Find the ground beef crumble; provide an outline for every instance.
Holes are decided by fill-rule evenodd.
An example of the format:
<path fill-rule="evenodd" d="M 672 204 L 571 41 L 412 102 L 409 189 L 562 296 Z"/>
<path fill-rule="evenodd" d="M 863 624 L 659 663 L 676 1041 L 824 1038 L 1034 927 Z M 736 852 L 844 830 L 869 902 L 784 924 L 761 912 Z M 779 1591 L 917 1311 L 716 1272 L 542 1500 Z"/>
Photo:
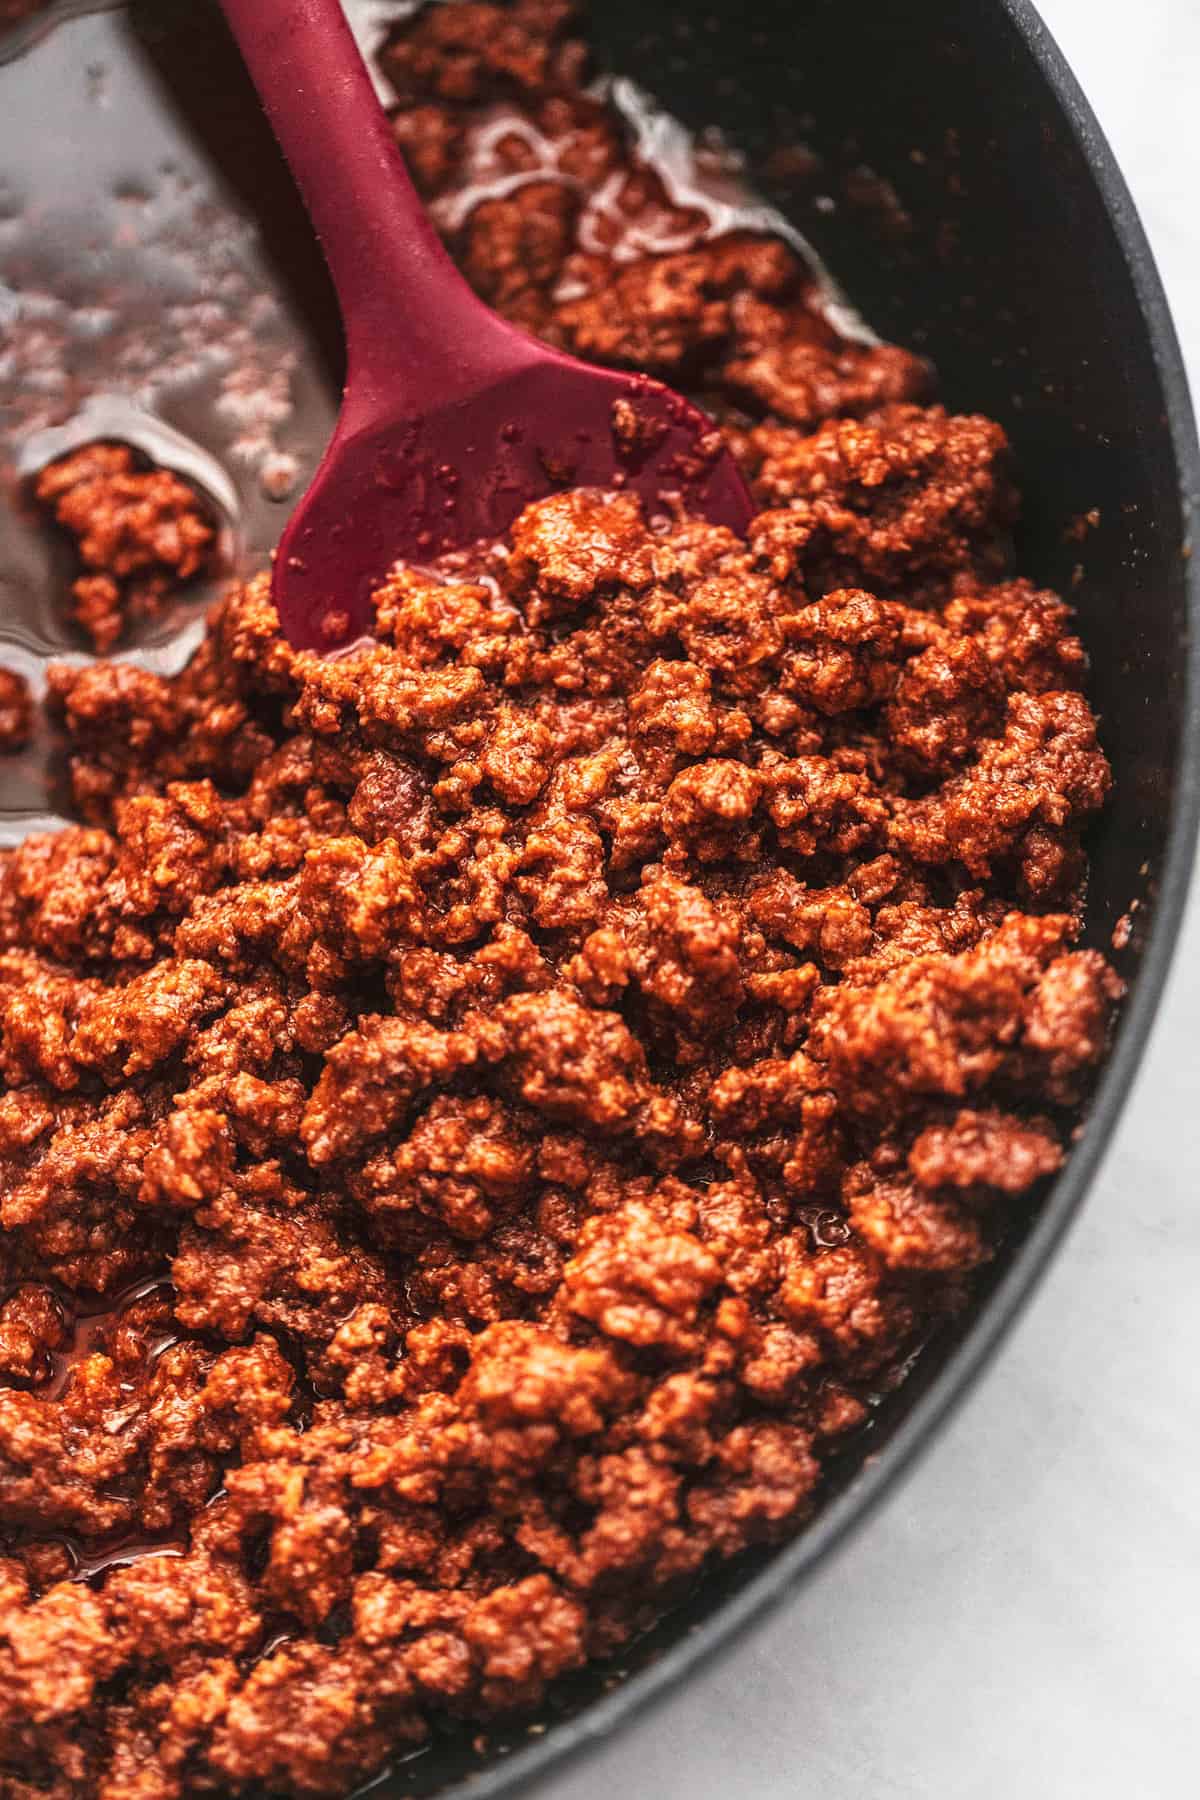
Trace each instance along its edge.
<path fill-rule="evenodd" d="M 70 537 L 83 572 L 71 584 L 71 616 L 101 655 L 115 647 L 131 624 L 158 616 L 173 594 L 212 563 L 216 534 L 203 504 L 192 487 L 169 469 L 150 467 L 128 445 L 96 441 L 60 457 L 41 471 L 35 483 L 36 498 Z"/>
<path fill-rule="evenodd" d="M 0 907 L 0 1789 L 10 1800 L 172 1800 L 195 1793 L 339 1795 L 442 1718 L 472 1721 L 538 1705 L 549 1683 L 647 1628 L 712 1560 L 795 1531 L 813 1506 L 824 1463 L 939 1322 L 958 1310 L 1025 1193 L 1058 1168 L 1120 988 L 1099 954 L 1079 948 L 1083 829 L 1109 788 L 1069 608 L 1008 567 L 1014 492 L 1000 427 L 928 404 L 926 367 L 901 350 L 839 341 L 787 246 L 742 236 L 637 254 L 671 202 L 595 94 L 560 0 L 439 6 L 403 26 L 384 59 L 402 103 L 395 125 L 427 194 L 446 193 L 486 152 L 529 172 L 448 230 L 469 274 L 496 305 L 575 350 L 685 380 L 723 410 L 762 503 L 748 540 L 684 519 L 651 528 L 629 496 L 567 492 L 527 509 L 507 540 L 433 572 L 399 569 L 378 592 L 376 639 L 332 662 L 287 647 L 262 577 L 218 603 L 200 652 L 174 680 L 117 662 L 50 671 L 50 705 L 67 738 L 78 823 L 3 853 Z M 176 487 L 101 445 L 47 471 L 41 490 L 117 600 L 88 614 L 99 641 L 162 580 L 183 578 L 207 545 Z M 614 193 L 610 246 L 578 238 L 583 195 Z"/>
<path fill-rule="evenodd" d="M 0 665 L 0 753 L 16 752 L 25 747 L 31 737 L 33 726 L 33 703 L 28 681 L 18 672 Z"/>

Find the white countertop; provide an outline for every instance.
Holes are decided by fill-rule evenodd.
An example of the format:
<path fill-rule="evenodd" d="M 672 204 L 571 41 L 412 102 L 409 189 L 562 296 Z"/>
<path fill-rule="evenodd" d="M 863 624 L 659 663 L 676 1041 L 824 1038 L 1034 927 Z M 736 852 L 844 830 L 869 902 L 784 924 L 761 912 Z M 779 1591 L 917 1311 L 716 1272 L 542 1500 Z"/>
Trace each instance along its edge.
<path fill-rule="evenodd" d="M 1138 1084 L 1081 1219 L 998 1361 L 901 1490 L 790 1605 L 590 1758 L 548 1779 L 554 1800 L 776 1800 L 1190 1800 L 1200 1792 L 1197 1757 L 1200 1710 L 1200 1452 L 1200 1115 L 1195 1042 L 1200 1009 L 1200 889 Z M 1200 79 L 1200 0 L 1041 0 L 1041 10 L 1094 105 L 1138 203 L 1170 297 L 1195 392 L 1200 396 L 1200 121 L 1193 96 Z"/>

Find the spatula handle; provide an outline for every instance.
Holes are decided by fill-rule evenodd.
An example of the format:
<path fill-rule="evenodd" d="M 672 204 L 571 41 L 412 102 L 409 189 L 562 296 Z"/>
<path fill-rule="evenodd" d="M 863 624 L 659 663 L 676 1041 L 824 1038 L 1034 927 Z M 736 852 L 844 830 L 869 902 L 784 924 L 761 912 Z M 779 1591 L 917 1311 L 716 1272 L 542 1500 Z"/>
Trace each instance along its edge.
<path fill-rule="evenodd" d="M 444 401 L 470 372 L 472 387 L 481 373 L 501 369 L 520 354 L 520 335 L 502 324 L 473 294 L 446 253 L 410 179 L 339 0 L 222 0 L 223 8 L 315 226 L 337 288 L 347 340 L 347 400 L 366 420 L 378 405 L 420 412 L 431 395 Z"/>

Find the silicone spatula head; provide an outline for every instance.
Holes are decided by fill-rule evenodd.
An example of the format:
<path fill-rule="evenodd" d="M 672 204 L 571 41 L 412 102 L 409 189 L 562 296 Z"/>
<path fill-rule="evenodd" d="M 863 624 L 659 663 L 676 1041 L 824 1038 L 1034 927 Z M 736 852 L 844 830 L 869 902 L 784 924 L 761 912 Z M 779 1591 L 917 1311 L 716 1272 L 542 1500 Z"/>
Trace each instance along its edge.
<path fill-rule="evenodd" d="M 284 632 L 295 646 L 336 650 L 371 628 L 371 595 L 397 560 L 420 564 L 504 531 L 528 503 L 569 486 L 616 488 L 637 493 L 649 514 L 680 509 L 741 532 L 753 512 L 745 481 L 711 420 L 687 400 L 648 377 L 591 367 L 543 344 L 495 315 L 469 288 L 442 246 L 411 182 L 338 0 L 223 0 L 224 8 L 321 240 L 338 292 L 347 343 L 347 380 L 337 427 L 316 475 L 285 530 L 274 565 L 273 592 Z"/>

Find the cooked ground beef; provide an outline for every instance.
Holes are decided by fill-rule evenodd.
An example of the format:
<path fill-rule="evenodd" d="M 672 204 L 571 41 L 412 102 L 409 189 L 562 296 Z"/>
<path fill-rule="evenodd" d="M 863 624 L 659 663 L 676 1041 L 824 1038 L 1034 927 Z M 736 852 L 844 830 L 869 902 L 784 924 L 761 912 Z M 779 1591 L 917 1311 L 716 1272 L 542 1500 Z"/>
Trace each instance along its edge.
<path fill-rule="evenodd" d="M 628 496 L 570 491 L 528 508 L 507 539 L 433 571 L 399 568 L 378 593 L 376 639 L 332 662 L 287 647 L 262 576 L 220 602 L 194 662 L 174 680 L 117 662 L 51 670 L 51 702 L 68 740 L 78 824 L 5 853 L 0 874 L 0 1219 L 8 1287 L 0 1292 L 0 1792 L 17 1800 L 171 1800 L 200 1793 L 338 1795 L 443 1718 L 477 1720 L 538 1704 L 549 1682 L 641 1633 L 715 1560 L 797 1530 L 819 1496 L 823 1463 L 969 1290 L 1029 1189 L 1057 1169 L 1119 990 L 1101 956 L 1078 947 L 1083 829 L 1109 788 L 1069 608 L 1008 568 L 1014 496 L 1000 427 L 924 404 L 927 370 L 900 349 L 844 343 L 814 311 L 807 275 L 784 244 L 741 236 L 629 256 L 670 202 L 582 81 L 585 59 L 556 0 L 436 8 L 404 26 L 385 59 L 405 106 L 396 123 L 428 194 L 447 193 L 486 153 L 519 164 L 536 132 L 554 154 L 451 230 L 466 269 L 494 303 L 574 349 L 684 379 L 722 406 L 763 504 L 747 542 L 689 519 L 649 525 Z M 125 596 L 184 572 L 204 548 L 185 506 L 106 448 L 57 471 L 47 491 L 93 573 Z M 580 218 L 603 181 L 619 256 L 580 239 Z M 496 149 L 495 104 L 526 125 Z"/>
<path fill-rule="evenodd" d="M 28 682 L 19 672 L 0 666 L 0 753 L 10 753 L 23 749 L 31 737 L 33 722 L 33 704 Z"/>
<path fill-rule="evenodd" d="M 146 466 L 129 446 L 98 441 L 65 455 L 43 468 L 35 483 L 36 497 L 72 539 L 83 572 L 71 585 L 71 615 L 99 653 L 106 653 L 118 643 L 129 624 L 157 616 L 177 590 L 209 565 L 215 545 L 215 532 L 195 491 L 171 470 Z"/>

